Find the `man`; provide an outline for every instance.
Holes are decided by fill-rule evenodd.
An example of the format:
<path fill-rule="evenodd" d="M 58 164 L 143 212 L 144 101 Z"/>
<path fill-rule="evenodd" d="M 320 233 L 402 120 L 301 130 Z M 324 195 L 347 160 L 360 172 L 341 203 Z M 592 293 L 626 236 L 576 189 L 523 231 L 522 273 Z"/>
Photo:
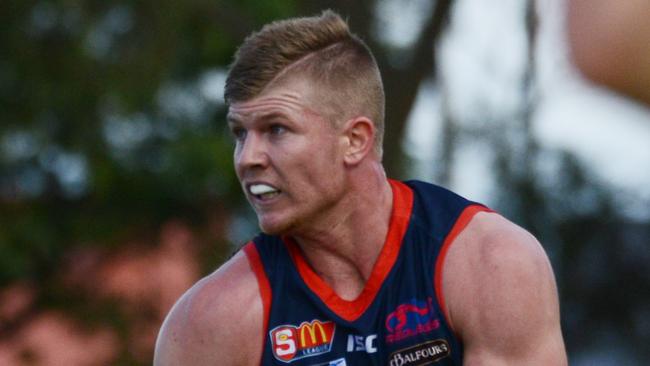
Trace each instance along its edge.
<path fill-rule="evenodd" d="M 436 186 L 414 181 L 405 183 L 387 179 L 381 164 L 384 96 L 379 70 L 367 46 L 349 31 L 346 23 L 336 14 L 328 10 L 320 16 L 275 22 L 249 37 L 239 49 L 226 84 L 225 96 L 229 106 L 228 121 L 236 142 L 234 157 L 236 173 L 264 232 L 211 275 L 200 281 L 179 300 L 168 316 L 158 338 L 154 363 L 160 365 L 389 365 L 563 365 L 567 364 L 559 322 L 558 301 L 552 271 L 541 247 L 531 235 L 490 210 Z"/>

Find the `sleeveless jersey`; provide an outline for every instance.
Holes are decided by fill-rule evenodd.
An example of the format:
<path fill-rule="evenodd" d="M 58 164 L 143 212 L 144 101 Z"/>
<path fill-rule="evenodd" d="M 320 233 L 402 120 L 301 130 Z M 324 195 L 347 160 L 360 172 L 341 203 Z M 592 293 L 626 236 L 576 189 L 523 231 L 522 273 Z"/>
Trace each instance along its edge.
<path fill-rule="evenodd" d="M 401 182 L 390 180 L 393 193 L 393 207 L 386 241 L 362 292 L 357 299 L 350 301 L 340 298 L 309 266 L 297 246 L 290 238 L 264 235 L 258 236 L 243 248 L 257 278 L 264 307 L 264 345 L 261 365 L 336 365 L 340 366 L 375 365 L 403 366 L 418 365 L 462 365 L 462 346 L 452 330 L 446 317 L 445 305 L 441 289 L 441 274 L 445 255 L 450 244 L 477 212 L 490 210 L 483 206 L 469 201 L 441 187 L 417 181 Z"/>

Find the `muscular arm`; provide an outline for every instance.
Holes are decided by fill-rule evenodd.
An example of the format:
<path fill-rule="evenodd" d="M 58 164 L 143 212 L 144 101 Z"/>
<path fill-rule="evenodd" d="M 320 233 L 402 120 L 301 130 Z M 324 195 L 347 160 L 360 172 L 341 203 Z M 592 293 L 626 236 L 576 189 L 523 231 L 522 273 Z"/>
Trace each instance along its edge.
<path fill-rule="evenodd" d="M 472 365 L 566 365 L 567 361 L 560 327 L 558 297 L 552 270 L 545 253 L 537 241 L 527 232 L 494 213 L 479 213 L 451 246 L 443 272 L 443 288 L 452 325 L 464 343 L 464 364 Z"/>
<path fill-rule="evenodd" d="M 228 366 L 243 365 L 259 365 L 261 359 L 263 311 L 256 280 L 245 255 L 240 252 L 218 270 L 200 281 L 178 300 L 164 322 L 157 339 L 154 360 L 154 366 L 191 365 L 195 366 L 208 365 L 223 365 Z"/>

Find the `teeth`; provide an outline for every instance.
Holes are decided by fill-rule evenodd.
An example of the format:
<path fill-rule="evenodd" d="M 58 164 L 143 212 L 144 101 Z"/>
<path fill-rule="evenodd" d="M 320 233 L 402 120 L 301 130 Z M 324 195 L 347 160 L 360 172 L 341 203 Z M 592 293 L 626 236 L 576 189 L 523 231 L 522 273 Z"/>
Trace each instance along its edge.
<path fill-rule="evenodd" d="M 278 190 L 273 187 L 270 186 L 265 184 L 254 184 L 256 185 L 251 185 L 249 189 L 252 194 L 255 195 L 263 195 L 265 194 L 278 192 Z"/>

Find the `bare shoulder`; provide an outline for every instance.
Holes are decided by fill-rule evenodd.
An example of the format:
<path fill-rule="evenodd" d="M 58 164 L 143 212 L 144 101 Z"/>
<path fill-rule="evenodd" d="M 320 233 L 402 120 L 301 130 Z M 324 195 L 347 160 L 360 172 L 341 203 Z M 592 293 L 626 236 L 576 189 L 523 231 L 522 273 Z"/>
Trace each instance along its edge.
<path fill-rule="evenodd" d="M 558 294 L 552 269 L 545 251 L 535 237 L 522 228 L 495 213 L 481 212 L 475 216 L 449 249 L 443 273 L 443 289 L 451 322 L 465 345 L 465 359 L 468 365 L 478 361 L 483 364 L 499 364 L 558 365 L 567 364 L 560 326 Z"/>
<path fill-rule="evenodd" d="M 160 366 L 173 365 L 247 365 L 260 364 L 262 345 L 263 307 L 256 278 L 245 254 L 241 251 L 214 272 L 198 282 L 179 299 L 165 319 L 157 339 L 154 360 L 154 365 Z"/>

